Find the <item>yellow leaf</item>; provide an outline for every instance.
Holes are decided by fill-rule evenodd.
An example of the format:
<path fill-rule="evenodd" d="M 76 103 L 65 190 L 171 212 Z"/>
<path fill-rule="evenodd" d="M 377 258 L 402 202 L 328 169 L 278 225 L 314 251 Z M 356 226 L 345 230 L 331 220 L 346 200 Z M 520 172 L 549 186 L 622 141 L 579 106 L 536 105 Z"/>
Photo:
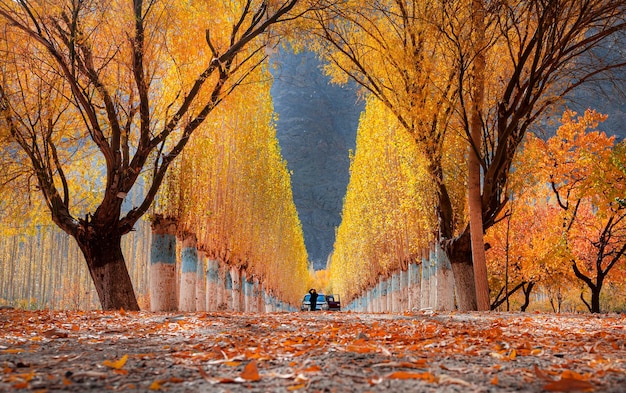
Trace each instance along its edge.
<path fill-rule="evenodd" d="M 104 366 L 118 370 L 124 367 L 125 364 L 128 358 L 127 354 L 121 358 L 115 361 L 107 360 L 106 359 L 103 363 Z"/>
<path fill-rule="evenodd" d="M 162 386 L 161 385 L 161 381 L 157 380 L 153 381 L 149 387 L 149 390 L 161 390 Z"/>

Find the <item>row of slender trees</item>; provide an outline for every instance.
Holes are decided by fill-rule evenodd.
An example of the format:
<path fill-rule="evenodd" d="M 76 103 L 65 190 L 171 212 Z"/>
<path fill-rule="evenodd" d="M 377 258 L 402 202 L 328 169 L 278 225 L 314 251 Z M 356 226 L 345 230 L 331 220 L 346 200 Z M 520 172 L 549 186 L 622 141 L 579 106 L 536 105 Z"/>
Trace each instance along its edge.
<path fill-rule="evenodd" d="M 416 204 L 420 219 L 408 214 L 413 207 L 362 223 L 381 227 L 380 255 L 365 269 L 375 274 L 402 268 L 427 238 L 437 242 L 446 253 L 454 271 L 456 297 L 460 310 L 490 308 L 483 234 L 501 219 L 510 197 L 508 192 L 513 161 L 528 131 L 571 90 L 626 64 L 610 46 L 624 36 L 626 1 L 618 0 L 489 1 L 485 0 L 365 1 L 246 0 L 239 2 L 182 2 L 158 0 L 62 1 L 52 7 L 37 1 L 0 1 L 1 45 L 7 56 L 0 57 L 0 128 L 9 180 L 22 179 L 24 205 L 35 190 L 40 193 L 53 222 L 78 242 L 103 309 L 139 309 L 120 243 L 159 198 L 155 212 L 179 220 L 182 230 L 193 233 L 205 251 L 234 266 L 248 266 L 267 281 L 287 263 L 298 266 L 277 280 L 286 284 L 303 275 L 302 251 L 284 251 L 282 246 L 298 248 L 301 236 L 291 220 L 277 232 L 270 215 L 292 216 L 283 199 L 261 198 L 262 206 L 274 206 L 256 216 L 259 206 L 249 203 L 249 187 L 235 194 L 223 193 L 219 188 L 247 181 L 229 168 L 234 150 L 243 148 L 235 140 L 246 139 L 251 128 L 241 127 L 237 116 L 224 123 L 218 110 L 256 112 L 259 100 L 230 99 L 234 91 L 254 92 L 267 58 L 282 37 L 296 38 L 328 61 L 328 71 L 339 83 L 351 78 L 392 114 L 395 124 L 411 137 L 416 159 L 424 161 L 425 180 L 409 182 L 409 187 L 426 183 L 424 196 L 411 199 L 411 190 L 400 197 Z M 192 145 L 227 140 L 226 135 L 236 134 L 224 152 L 216 150 L 216 165 L 206 170 L 188 163 L 198 161 L 196 154 L 182 155 Z M 207 216 L 248 217 L 254 221 L 203 221 L 197 209 Z M 272 182 L 261 184 L 272 193 L 284 193 L 285 185 L 266 171 Z M 194 197 L 205 189 L 220 196 L 218 206 Z M 125 198 L 142 186 L 141 200 L 125 209 Z M 226 176 L 226 183 L 211 183 L 202 177 L 216 174 Z M 257 259 L 269 255 L 296 256 L 295 261 Z M 410 173 L 400 161 L 389 168 Z M 410 223 L 405 234 L 395 221 Z M 244 154 L 261 157 L 262 151 L 251 149 Z M 434 223 L 424 231 L 414 222 Z M 376 187 L 397 187 L 388 181 Z M 395 148 L 407 142 L 395 138 Z M 255 227 L 259 219 L 269 227 Z M 183 201 L 194 201 L 191 209 Z"/>
<path fill-rule="evenodd" d="M 493 1 L 471 0 L 418 2 L 393 0 L 386 2 L 343 2 L 316 12 L 308 30 L 316 39 L 312 47 L 330 62 L 329 71 L 339 82 L 352 78 L 389 109 L 400 126 L 411 135 L 426 165 L 429 180 L 436 188 L 430 203 L 437 216 L 432 234 L 448 255 L 454 271 L 459 309 L 489 309 L 487 277 L 483 234 L 501 218 L 509 200 L 508 185 L 513 162 L 528 130 L 539 125 L 543 115 L 554 108 L 569 91 L 626 64 L 611 47 L 623 34 L 625 1 L 584 0 L 530 1 Z M 466 167 L 462 177 L 457 176 L 459 167 Z M 461 199 L 454 198 L 460 193 L 466 196 Z"/>
<path fill-rule="evenodd" d="M 626 64 L 616 48 L 623 39 L 625 2 L 593 0 L 583 1 L 435 1 L 415 2 L 399 0 L 369 4 L 357 2 L 342 3 L 316 13 L 308 30 L 316 39 L 312 47 L 330 62 L 329 71 L 340 83 L 350 77 L 385 106 L 395 118 L 396 124 L 411 135 L 424 163 L 429 182 L 434 188 L 428 203 L 422 204 L 426 217 L 434 211 L 436 215 L 435 225 L 429 230 L 448 255 L 454 272 L 458 307 L 463 310 L 490 308 L 483 234 L 501 220 L 510 198 L 509 179 L 515 158 L 529 130 L 540 128 L 542 117 L 563 103 L 565 95 L 581 85 L 607 75 Z M 358 223 L 347 223 L 347 219 L 361 220 L 361 226 L 377 223 L 345 211 L 342 226 L 359 227 Z M 393 256 L 394 262 L 376 262 L 400 269 L 405 264 L 403 251 Z M 346 259 L 338 250 L 351 247 L 340 242 L 335 249 L 334 258 Z M 383 179 L 379 178 L 372 185 L 365 193 L 382 186 Z M 388 268 L 366 266 L 377 275 Z M 368 280 L 361 280 L 358 285 L 365 286 Z M 381 225 L 378 232 L 385 232 L 386 228 Z"/>
<path fill-rule="evenodd" d="M 511 303 L 525 311 L 533 298 L 547 300 L 554 311 L 560 311 L 562 302 L 567 301 L 569 309 L 595 312 L 624 309 L 626 266 L 626 206 L 623 201 L 626 172 L 624 143 L 615 144 L 615 138 L 597 130 L 605 116 L 588 110 L 585 114 L 565 113 L 555 136 L 543 139 L 531 134 L 515 162 L 509 190 L 511 200 L 499 221 L 488 230 L 486 238 L 489 247 L 486 253 L 489 270 L 490 294 L 490 309 L 511 309 Z M 410 273 L 424 268 L 423 248 L 432 224 L 426 221 L 409 221 L 410 217 L 425 218 L 419 210 L 404 211 L 412 198 L 424 197 L 430 192 L 427 174 L 419 161 L 409 166 L 417 152 L 398 149 L 407 136 L 395 135 L 401 128 L 390 119 L 392 115 L 376 102 L 371 101 L 361 121 L 357 142 L 357 151 L 351 165 L 351 180 L 346 198 L 342 224 L 338 229 L 335 250 L 330 265 L 331 285 L 359 309 L 368 309 L 382 301 L 383 305 L 374 309 L 390 309 L 381 298 L 393 291 L 384 287 L 398 277 L 410 277 L 404 287 L 415 288 L 412 298 L 418 299 L 420 281 Z M 423 231 L 421 237 L 405 238 L 401 235 Z M 404 163 L 404 170 L 390 170 L 389 166 Z M 419 301 L 414 301 L 412 307 L 420 307 Z M 548 309 L 545 303 L 538 308 Z"/>
<path fill-rule="evenodd" d="M 210 260 L 240 275 L 244 272 L 249 280 L 253 278 L 276 297 L 293 305 L 298 303 L 310 284 L 312 279 L 301 226 L 292 196 L 290 175 L 285 162 L 281 156 L 273 121 L 274 117 L 267 70 L 258 70 L 248 76 L 251 89 L 244 88 L 232 93 L 216 112 L 218 124 L 198 131 L 168 175 L 151 214 L 159 218 L 153 225 L 168 227 L 175 223 L 172 229 L 156 228 L 159 233 L 166 231 L 183 239 L 192 238 L 196 249 Z"/>
<path fill-rule="evenodd" d="M 18 203 L 27 204 L 34 193 L 38 193 L 53 222 L 75 240 L 83 255 L 103 309 L 139 310 L 139 306 L 121 245 L 123 239 L 150 210 L 172 165 L 181 165 L 183 174 L 187 167 L 181 154 L 199 130 L 213 129 L 212 138 L 221 143 L 223 138 L 248 139 L 253 128 L 248 122 L 240 129 L 234 114 L 225 125 L 216 109 L 231 106 L 230 111 L 256 112 L 256 98 L 247 106 L 245 94 L 238 101 L 227 99 L 234 91 L 267 91 L 256 86 L 268 55 L 278 45 L 279 37 L 291 35 L 287 24 L 315 6 L 315 2 L 292 0 L 269 2 L 264 0 L 191 2 L 160 0 L 66 0 L 50 4 L 43 2 L 2 0 L 0 4 L 0 45 L 4 54 L 0 59 L 0 132 L 6 159 L 17 171 L 6 176 L 11 181 L 22 178 L 24 186 Z M 252 222 L 223 224 L 229 240 L 219 239 L 202 244 L 232 263 L 258 263 L 257 270 L 267 269 L 263 264 L 300 264 L 301 260 L 262 261 L 244 254 L 252 248 L 229 255 L 248 236 L 239 232 L 254 227 Z M 215 205 L 204 204 L 197 209 L 216 215 L 229 203 L 235 202 L 236 209 L 257 209 L 265 200 L 245 200 L 246 195 L 194 188 L 193 193 L 216 193 L 221 200 Z M 236 152 L 218 150 L 204 150 L 207 157 L 220 156 L 220 168 L 227 168 Z M 200 175 L 215 177 L 216 184 L 227 189 L 239 179 L 204 171 Z M 283 192 L 288 181 L 269 170 L 274 193 Z M 284 193 L 278 206 L 282 211 L 259 209 L 264 213 L 284 217 L 292 214 L 281 202 L 290 195 Z M 273 232 L 271 236 L 299 236 L 293 221 L 287 221 L 284 231 Z M 289 283 L 306 280 L 305 270 L 274 269 L 291 273 Z M 202 242 L 210 233 L 182 217 L 180 222 L 195 229 Z M 130 194 L 139 194 L 140 200 L 126 208 L 125 201 Z M 267 156 L 261 149 L 249 153 L 260 162 Z M 257 245 L 275 247 L 279 239 L 265 240 Z M 179 186 L 174 172 L 170 190 Z M 299 240 L 288 238 L 285 247 L 290 247 Z M 188 191 L 179 190 L 183 201 Z M 226 176 L 239 175 L 226 169 Z M 276 252 L 283 257 L 290 252 Z M 164 207 L 172 200 L 163 200 Z M 271 138 L 263 146 L 270 146 Z"/>
<path fill-rule="evenodd" d="M 218 109 L 221 126 L 199 131 L 168 175 L 164 186 L 150 215 L 151 223 L 140 220 L 132 233 L 122 241 L 122 250 L 127 260 L 130 276 L 141 307 L 157 310 L 246 310 L 236 294 L 243 294 L 246 283 L 254 284 L 257 302 L 267 302 L 271 307 L 280 300 L 295 306 L 312 281 L 300 223 L 291 194 L 290 176 L 279 149 L 275 133 L 268 80 L 263 70 L 259 70 L 249 79 L 254 90 L 233 93 L 224 107 Z M 42 222 L 46 221 L 42 207 L 32 204 L 30 215 L 20 222 L 24 226 L 20 228 L 3 227 L 0 272 L 2 279 L 0 294 L 4 304 L 32 308 L 93 308 L 97 306 L 97 297 L 79 248 L 67 235 L 51 225 L 37 224 L 34 228 L 25 225 L 36 217 Z M 171 258 L 168 278 L 155 271 L 163 260 L 160 247 L 169 247 Z M 139 192 L 126 196 L 127 209 L 142 198 Z M 204 297 L 206 293 L 207 301 L 196 308 L 196 300 Z M 160 296 L 168 297 L 173 300 L 164 307 Z M 169 235 L 170 245 L 164 245 L 163 234 Z M 245 111 L 249 104 L 255 107 L 256 111 Z M 231 290 L 229 301 L 222 292 Z M 187 263 L 193 263 L 192 272 L 187 271 Z M 258 294 L 267 294 L 265 300 Z"/>
<path fill-rule="evenodd" d="M 98 308 L 100 304 L 81 251 L 71 237 L 52 224 L 29 227 L 10 228 L 2 227 L 3 234 L 0 238 L 0 305 L 28 309 L 52 309 L 81 310 Z M 129 262 L 128 269 L 142 307 L 149 307 L 149 277 L 148 273 L 150 253 L 150 224 L 141 219 L 135 229 L 122 243 L 122 249 Z"/>

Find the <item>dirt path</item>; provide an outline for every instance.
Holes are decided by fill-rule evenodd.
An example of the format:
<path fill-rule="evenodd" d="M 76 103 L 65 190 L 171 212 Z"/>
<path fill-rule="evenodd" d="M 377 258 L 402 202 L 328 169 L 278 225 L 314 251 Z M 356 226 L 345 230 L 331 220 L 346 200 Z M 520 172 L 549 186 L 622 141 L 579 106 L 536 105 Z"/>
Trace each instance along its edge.
<path fill-rule="evenodd" d="M 583 315 L 472 313 L 468 314 L 367 314 L 318 312 L 271 314 L 198 313 L 185 314 L 106 312 L 64 312 L 1 310 L 0 315 L 0 364 L 2 368 L 0 391 L 32 391 L 45 392 L 72 391 L 263 392 L 388 392 L 499 392 L 578 391 L 623 392 L 626 385 L 626 317 L 617 315 L 588 316 Z"/>

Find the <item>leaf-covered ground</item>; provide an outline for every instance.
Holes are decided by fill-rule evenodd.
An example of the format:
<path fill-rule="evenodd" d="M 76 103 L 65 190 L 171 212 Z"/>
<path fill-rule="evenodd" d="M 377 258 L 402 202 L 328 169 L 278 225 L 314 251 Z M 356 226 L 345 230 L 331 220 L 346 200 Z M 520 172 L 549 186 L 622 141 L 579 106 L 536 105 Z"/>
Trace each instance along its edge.
<path fill-rule="evenodd" d="M 618 315 L 569 315 L 481 313 L 459 314 L 369 314 L 316 312 L 271 314 L 197 313 L 183 314 L 112 312 L 65 312 L 2 310 L 0 314 L 0 365 L 2 369 L 0 391 L 30 391 L 47 392 L 64 391 L 269 392 L 361 392 L 406 391 L 425 392 L 578 391 L 623 392 L 626 385 L 626 317 Z"/>

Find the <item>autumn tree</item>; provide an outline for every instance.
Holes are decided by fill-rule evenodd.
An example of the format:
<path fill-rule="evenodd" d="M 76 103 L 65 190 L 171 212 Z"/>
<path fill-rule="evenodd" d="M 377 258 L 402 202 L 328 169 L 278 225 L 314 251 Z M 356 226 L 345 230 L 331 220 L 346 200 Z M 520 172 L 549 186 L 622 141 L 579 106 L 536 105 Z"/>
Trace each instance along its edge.
<path fill-rule="evenodd" d="M 551 190 L 544 184 L 533 187 L 529 185 L 530 192 L 512 195 L 504 217 L 487 231 L 485 239 L 490 246 L 487 252 L 487 265 L 490 273 L 489 280 L 492 295 L 491 310 L 506 305 L 506 311 L 510 310 L 510 299 L 519 292 L 523 300 L 520 305 L 520 310 L 525 311 L 530 303 L 530 296 L 534 289 L 557 295 L 562 287 L 573 284 L 572 274 L 560 247 L 561 229 L 561 219 L 560 210 L 550 196 Z M 517 166 L 513 178 L 519 175 Z"/>
<path fill-rule="evenodd" d="M 75 238 L 86 260 L 103 309 L 123 308 L 135 311 L 138 307 L 120 246 L 121 239 L 149 209 L 172 162 L 184 149 L 192 135 L 227 95 L 242 84 L 248 73 L 263 61 L 266 47 L 277 44 L 272 28 L 297 16 L 296 1 L 183 2 L 152 0 L 116 1 L 106 2 L 87 0 L 50 2 L 5 0 L 0 3 L 0 20 L 3 26 L 0 94 L 1 128 L 8 129 L 15 147 L 22 150 L 55 224 Z M 66 167 L 72 162 L 70 146 L 81 154 L 94 156 L 84 182 Z M 73 189 L 82 185 L 99 199 L 94 208 L 83 211 L 77 208 Z M 144 183 L 145 191 L 142 201 L 127 211 L 121 210 L 124 199 L 138 183 Z"/>
<path fill-rule="evenodd" d="M 425 162 L 430 180 L 437 190 L 433 195 L 437 203 L 423 205 L 423 215 L 428 216 L 428 206 L 435 206 L 439 224 L 424 237 L 425 242 L 453 238 L 465 220 L 464 213 L 464 204 L 453 204 L 454 187 L 463 187 L 463 181 L 454 176 L 450 176 L 450 168 L 446 148 L 446 136 L 455 131 L 452 123 L 457 98 L 455 88 L 459 75 L 455 60 L 446 55 L 445 35 L 434 21 L 440 18 L 443 5 L 437 1 L 416 2 L 402 1 L 392 1 L 369 3 L 353 1 L 335 4 L 316 12 L 317 22 L 309 29 L 317 39 L 312 47 L 329 62 L 328 71 L 338 83 L 350 78 L 354 80 L 369 94 L 381 102 L 394 117 L 396 122 L 410 135 L 419 152 L 419 159 Z M 476 307 L 472 264 L 455 264 L 455 277 L 462 309 L 472 309 Z"/>
<path fill-rule="evenodd" d="M 513 159 L 526 133 L 552 105 L 573 89 L 610 69 L 624 66 L 623 58 L 608 56 L 602 60 L 585 57 L 624 29 L 624 2 L 603 0 L 574 1 L 570 0 L 544 1 L 485 2 L 465 0 L 445 2 L 435 0 L 416 3 L 398 0 L 370 3 L 353 1 L 334 4 L 316 14 L 318 24 L 310 29 L 319 40 L 315 49 L 331 63 L 330 72 L 338 81 L 350 77 L 388 107 L 413 138 L 426 158 L 433 181 L 438 187 L 436 209 L 439 219 L 435 237 L 445 249 L 453 266 L 460 309 L 473 309 L 477 307 L 470 243 L 470 228 L 461 210 L 451 204 L 450 189 L 455 181 L 444 176 L 445 137 L 456 132 L 464 134 L 480 165 L 480 199 L 483 231 L 494 224 L 507 202 L 506 187 Z M 484 26 L 484 35 L 475 35 L 474 26 Z M 485 80 L 484 97 L 477 96 L 480 91 L 481 80 Z M 475 136 L 480 127 L 480 142 Z M 465 161 L 465 154 L 455 158 Z M 473 176 L 478 173 L 474 165 Z"/>
<path fill-rule="evenodd" d="M 545 142 L 538 138 L 531 138 L 528 149 L 537 149 L 544 154 L 543 162 L 538 168 L 552 188 L 558 205 L 562 211 L 561 218 L 562 246 L 575 275 L 589 288 L 592 297 L 588 301 L 581 293 L 581 298 L 590 312 L 600 312 L 600 299 L 602 288 L 610 273 L 616 266 L 623 262 L 626 249 L 626 206 L 623 201 L 625 173 L 623 169 L 625 158 L 621 149 L 614 149 L 614 138 L 596 130 L 600 121 L 606 117 L 590 110 L 577 118 L 575 113 L 568 111 L 563 115 L 562 124 L 557 131 L 556 135 Z"/>

